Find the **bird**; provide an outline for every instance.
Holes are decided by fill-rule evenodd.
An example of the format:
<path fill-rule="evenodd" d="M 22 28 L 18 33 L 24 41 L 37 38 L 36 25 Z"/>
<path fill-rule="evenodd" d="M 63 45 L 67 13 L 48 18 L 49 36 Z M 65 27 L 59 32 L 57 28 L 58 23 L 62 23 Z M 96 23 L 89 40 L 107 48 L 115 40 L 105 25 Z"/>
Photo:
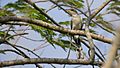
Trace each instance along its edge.
<path fill-rule="evenodd" d="M 72 17 L 71 22 L 71 29 L 76 30 L 77 30 L 81 29 L 82 25 L 82 22 L 81 18 L 77 12 L 78 11 L 76 11 L 73 9 L 66 9 L 66 10 L 71 17 Z"/>
<path fill-rule="evenodd" d="M 79 16 L 78 12 L 73 9 L 68 9 L 66 10 L 71 17 L 71 29 L 74 30 L 81 30 L 82 28 L 82 19 L 80 15 Z M 83 59 L 84 58 L 83 53 L 83 51 L 81 50 L 83 50 L 81 46 L 81 44 L 80 40 L 79 35 L 74 35 L 73 37 L 73 41 L 74 39 L 76 46 L 77 44 L 77 49 L 76 50 L 78 54 L 77 55 L 78 60 L 79 59 Z"/>

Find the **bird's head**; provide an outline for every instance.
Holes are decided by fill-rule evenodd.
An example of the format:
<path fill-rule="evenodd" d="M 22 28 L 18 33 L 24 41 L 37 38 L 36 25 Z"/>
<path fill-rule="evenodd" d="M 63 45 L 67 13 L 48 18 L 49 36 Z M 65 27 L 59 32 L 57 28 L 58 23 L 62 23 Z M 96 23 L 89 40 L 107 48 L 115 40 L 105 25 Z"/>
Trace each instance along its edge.
<path fill-rule="evenodd" d="M 66 10 L 70 16 L 72 16 L 78 14 L 76 10 L 74 9 L 66 9 Z"/>

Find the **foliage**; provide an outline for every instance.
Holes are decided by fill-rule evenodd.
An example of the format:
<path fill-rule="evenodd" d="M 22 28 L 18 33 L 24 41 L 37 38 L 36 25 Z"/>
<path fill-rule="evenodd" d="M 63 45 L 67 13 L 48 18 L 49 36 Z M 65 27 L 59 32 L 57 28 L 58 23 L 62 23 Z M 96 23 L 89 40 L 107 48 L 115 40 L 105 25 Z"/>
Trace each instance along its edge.
<path fill-rule="evenodd" d="M 0 9 L 0 16 L 14 16 L 16 14 L 14 14 L 10 11 L 4 9 Z"/>
<path fill-rule="evenodd" d="M 110 4 L 110 8 L 109 6 L 108 11 L 109 15 L 111 13 L 116 15 L 120 17 L 120 6 L 119 8 L 120 4 L 120 1 L 114 1 Z"/>
<path fill-rule="evenodd" d="M 69 0 L 68 3 L 69 4 L 74 6 L 78 8 L 82 8 L 83 6 L 83 2 L 85 1 L 81 0 Z"/>

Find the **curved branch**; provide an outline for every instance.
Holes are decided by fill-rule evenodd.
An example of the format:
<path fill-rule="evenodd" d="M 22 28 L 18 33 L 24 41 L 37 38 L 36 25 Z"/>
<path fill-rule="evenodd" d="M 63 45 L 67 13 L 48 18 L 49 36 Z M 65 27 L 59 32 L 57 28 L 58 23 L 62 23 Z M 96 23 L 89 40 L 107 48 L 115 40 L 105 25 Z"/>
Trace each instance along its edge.
<path fill-rule="evenodd" d="M 27 23 L 36 25 L 49 29 L 62 33 L 74 35 L 77 35 L 86 36 L 84 31 L 80 30 L 72 30 L 65 28 L 53 25 L 45 22 L 41 20 L 39 20 L 28 18 L 23 17 L 11 16 L 3 16 L 5 17 L 0 17 L 0 22 L 3 24 L 9 21 L 19 21 L 26 22 Z M 97 35 L 97 34 L 90 33 L 91 37 L 94 39 L 107 43 L 111 44 L 112 43 L 112 39 L 107 38 L 101 35 Z"/>
<path fill-rule="evenodd" d="M 89 65 L 97 65 L 95 66 L 100 65 L 102 65 L 104 63 L 95 61 L 94 63 L 90 63 L 88 60 L 84 60 L 72 59 L 67 59 L 53 58 L 28 58 L 30 59 L 26 58 L 25 59 L 15 60 L 6 61 L 0 62 L 0 67 L 4 67 L 18 65 L 30 64 L 34 64 L 38 63 L 36 64 L 40 63 L 44 63 L 51 64 L 49 63 L 56 64 L 70 64 L 68 65 L 72 64 L 77 65 L 75 64 Z"/>
<path fill-rule="evenodd" d="M 0 50 L 1 53 L 10 52 L 16 53 L 16 54 L 20 55 L 22 54 L 14 50 L 10 49 L 3 49 L 5 50 Z"/>

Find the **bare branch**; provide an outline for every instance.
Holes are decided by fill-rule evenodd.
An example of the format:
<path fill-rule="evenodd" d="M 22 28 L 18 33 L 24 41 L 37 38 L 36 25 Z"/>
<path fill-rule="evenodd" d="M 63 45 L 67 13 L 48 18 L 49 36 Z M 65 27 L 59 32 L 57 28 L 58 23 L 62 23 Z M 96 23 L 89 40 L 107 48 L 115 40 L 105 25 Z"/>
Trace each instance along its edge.
<path fill-rule="evenodd" d="M 48 63 L 57 64 L 70 64 L 68 65 L 72 64 L 77 65 L 75 64 L 89 65 L 101 65 L 104 63 L 100 62 L 95 62 L 91 64 L 88 60 L 84 60 L 72 59 L 67 59 L 53 58 L 28 58 L 30 59 L 26 58 L 25 59 L 17 60 L 13 60 L 0 62 L 0 67 L 4 67 L 9 66 L 18 65 L 31 64 L 42 63 L 46 63 L 50 64 Z"/>

